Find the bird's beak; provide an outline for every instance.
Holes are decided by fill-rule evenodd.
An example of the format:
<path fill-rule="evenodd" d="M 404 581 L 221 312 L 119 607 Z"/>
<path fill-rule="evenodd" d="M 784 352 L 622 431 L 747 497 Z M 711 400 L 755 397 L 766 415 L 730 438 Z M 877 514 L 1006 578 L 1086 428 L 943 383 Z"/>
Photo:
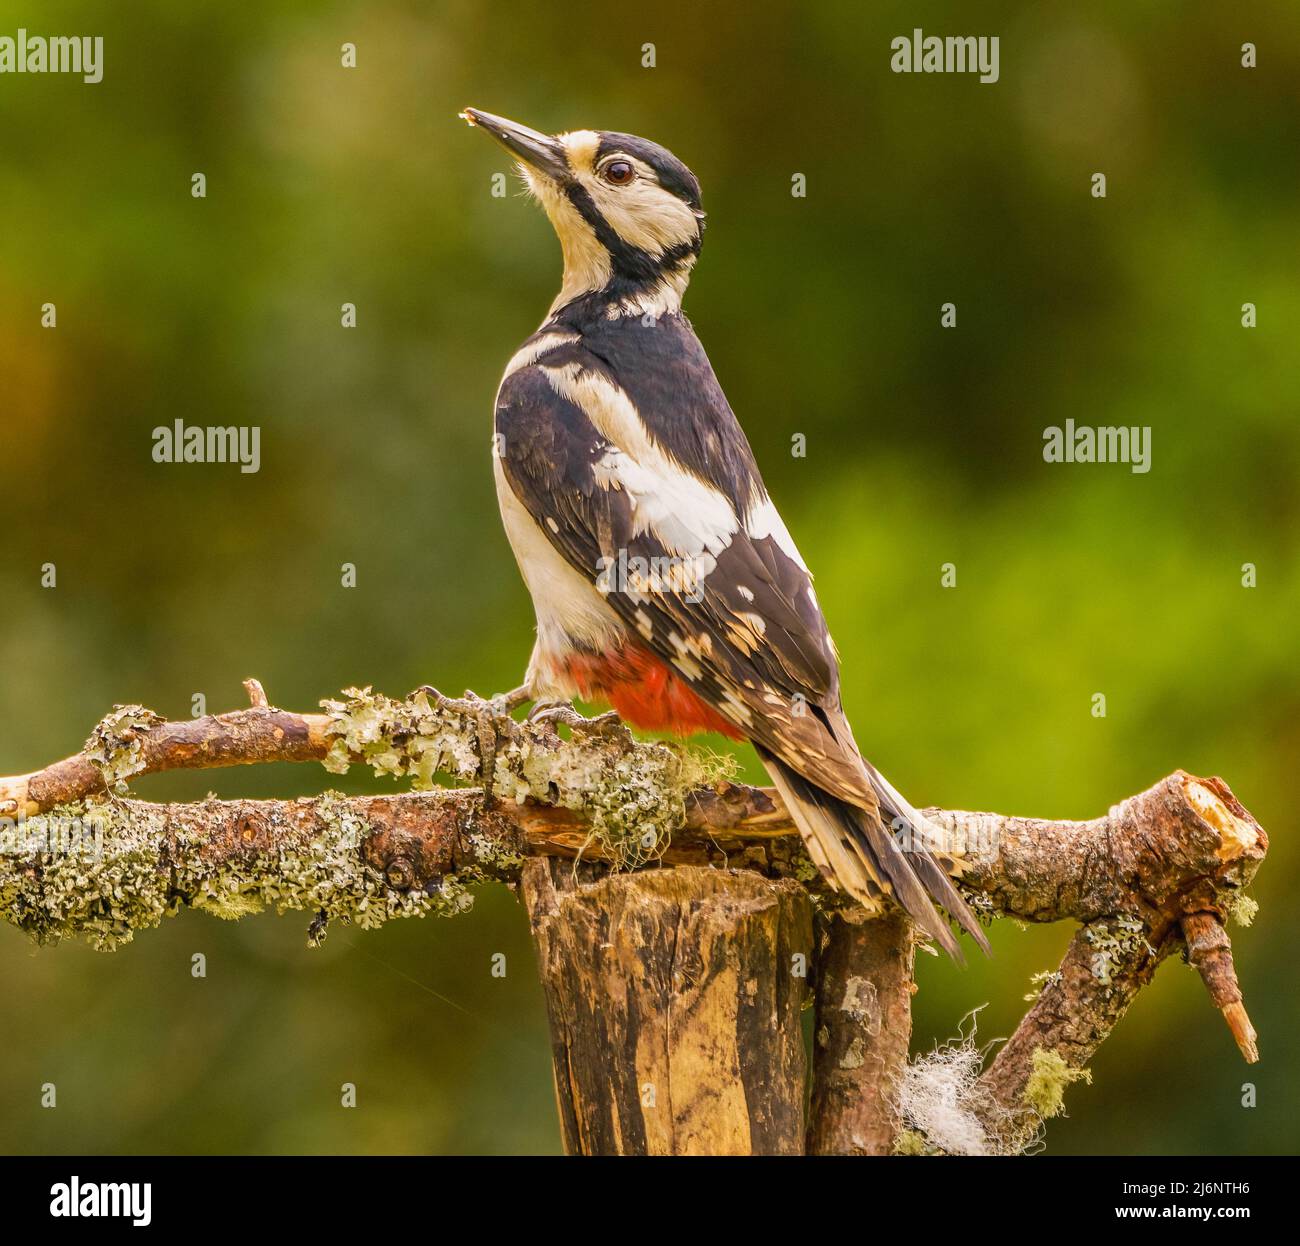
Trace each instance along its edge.
<path fill-rule="evenodd" d="M 481 127 L 513 155 L 531 168 L 556 181 L 568 180 L 569 173 L 562 146 L 556 139 L 504 118 L 472 108 L 467 108 L 459 115 L 472 126 Z"/>

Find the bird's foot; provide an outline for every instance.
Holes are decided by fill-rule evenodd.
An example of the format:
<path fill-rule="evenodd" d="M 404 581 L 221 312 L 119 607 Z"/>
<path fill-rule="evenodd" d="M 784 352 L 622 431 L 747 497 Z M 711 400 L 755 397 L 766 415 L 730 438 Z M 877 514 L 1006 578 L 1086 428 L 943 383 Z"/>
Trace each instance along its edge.
<path fill-rule="evenodd" d="M 499 712 L 507 714 L 524 704 L 535 700 L 529 687 L 526 683 L 506 693 L 498 694 L 490 699 L 490 704 L 494 707 L 499 707 Z"/>
<path fill-rule="evenodd" d="M 493 791 L 497 750 L 498 746 L 497 719 L 511 708 L 510 700 L 525 689 L 519 689 L 487 701 L 468 689 L 462 698 L 449 698 L 431 685 L 423 685 L 416 692 L 424 692 L 438 709 L 460 713 L 474 720 L 480 764 L 480 775 L 482 786 L 481 810 L 488 813 L 496 807 L 497 799 Z"/>
<path fill-rule="evenodd" d="M 537 702 L 528 716 L 528 721 L 532 723 L 545 722 L 554 725 L 566 725 L 575 733 L 594 736 L 631 739 L 628 729 L 614 710 L 589 718 L 582 715 L 568 702 Z"/>

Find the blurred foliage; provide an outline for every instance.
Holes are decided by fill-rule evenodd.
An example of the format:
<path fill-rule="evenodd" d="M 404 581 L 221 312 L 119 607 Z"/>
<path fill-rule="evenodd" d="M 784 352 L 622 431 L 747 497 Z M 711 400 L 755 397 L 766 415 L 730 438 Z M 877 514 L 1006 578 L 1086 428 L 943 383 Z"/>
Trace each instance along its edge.
<path fill-rule="evenodd" d="M 239 704 L 241 678 L 256 673 L 277 703 L 303 709 L 348 684 L 499 691 L 516 683 L 530 650 L 531 610 L 499 527 L 488 459 L 491 397 L 504 361 L 541 318 L 558 283 L 558 247 L 535 207 L 489 193 L 503 154 L 455 119 L 467 102 L 546 128 L 622 128 L 664 141 L 701 175 L 711 224 L 688 307 L 817 581 L 844 658 L 845 700 L 866 752 L 917 802 L 1089 817 L 1178 767 L 1224 775 L 1273 836 L 1255 928 L 1237 935 L 1238 965 L 1265 1058 L 1248 1072 L 1193 972 L 1168 964 L 1104 1048 L 1048 1138 L 1050 1152 L 1273 1152 L 1297 1147 L 1295 821 L 1288 792 L 1300 746 L 1297 638 L 1300 11 L 1286 5 L 957 3 L 509 4 L 43 0 L 38 9 L 0 0 L 0 33 L 103 34 L 105 80 L 4 75 L 0 81 L 0 443 L 7 506 L 0 552 L 0 770 L 16 773 L 72 751 L 115 700 L 182 717 L 199 691 L 214 711 Z M 110 957 L 76 946 L 32 951 L 18 932 L 0 928 L 0 1148 L 6 1151 L 541 1152 L 557 1150 L 544 1017 L 521 908 L 496 888 L 465 918 L 332 933 L 322 952 L 307 951 L 303 916 L 226 923 L 188 913 Z M 1034 971 L 1055 965 L 1070 931 L 999 925 L 991 962 L 922 964 L 915 1039 L 924 1049 L 979 1004 L 982 1036 L 1008 1034 Z M 889 39 L 914 29 L 1001 36 L 1001 82 L 889 72 Z M 262 426 L 262 472 L 153 463 L 151 431 L 174 421 Z M 1068 420 L 1152 427 L 1154 469 L 1044 464 L 1042 429 Z M 299 794 L 332 781 L 311 767 L 148 779 L 138 790 L 156 797 Z M 58 1110 L 39 1109 L 41 1082 L 58 1083 Z M 344 1081 L 360 1088 L 355 1112 L 337 1106 Z M 358 69 L 339 68 L 343 41 L 359 45 Z M 359 327 L 339 328 L 342 302 L 357 303 Z M 958 328 L 939 328 L 943 301 L 958 304 Z M 1245 39 L 1258 44 L 1258 69 L 1239 67 Z M 1239 326 L 1244 301 L 1259 305 L 1259 328 Z M 1109 198 L 1089 196 L 1095 170 L 1108 173 Z M 38 326 L 44 302 L 58 304 L 58 329 Z M 1244 1081 L 1258 1084 L 1258 1108 L 1239 1106 Z M 57 590 L 38 586 L 44 562 L 57 564 Z M 1242 563 L 1258 564 L 1258 588 L 1240 587 Z M 357 564 L 358 587 L 340 588 L 341 563 Z M 208 198 L 190 197 L 192 172 L 207 174 Z M 944 562 L 957 564 L 958 587 L 939 588 Z"/>

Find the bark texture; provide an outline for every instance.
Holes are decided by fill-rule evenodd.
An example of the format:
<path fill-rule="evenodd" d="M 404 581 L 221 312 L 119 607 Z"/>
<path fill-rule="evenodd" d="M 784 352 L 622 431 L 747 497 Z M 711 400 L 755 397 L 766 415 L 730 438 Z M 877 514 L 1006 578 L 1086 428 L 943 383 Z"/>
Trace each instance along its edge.
<path fill-rule="evenodd" d="M 914 930 L 905 916 L 895 913 L 862 922 L 849 913 L 833 913 L 819 920 L 819 952 L 814 1039 L 814 1079 L 807 1148 L 809 1154 L 845 1155 L 890 1154 L 900 1125 L 895 1092 L 898 1074 L 907 1061 L 911 1034 L 911 998 L 914 991 Z"/>
<path fill-rule="evenodd" d="M 551 1029 L 556 1093 L 565 1147 L 570 1154 L 701 1155 L 797 1154 L 803 1151 L 806 1062 L 801 1022 L 812 952 L 811 902 L 799 885 L 749 873 L 684 867 L 582 881 L 570 863 L 535 859 L 523 869 L 523 893 L 535 939 Z"/>

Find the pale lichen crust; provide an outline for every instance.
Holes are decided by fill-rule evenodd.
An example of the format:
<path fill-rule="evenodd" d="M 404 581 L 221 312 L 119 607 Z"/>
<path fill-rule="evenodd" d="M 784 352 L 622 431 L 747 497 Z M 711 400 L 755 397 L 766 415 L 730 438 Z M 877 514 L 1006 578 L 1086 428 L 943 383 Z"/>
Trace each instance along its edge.
<path fill-rule="evenodd" d="M 693 752 L 662 742 L 637 742 L 624 730 L 593 732 L 575 731 L 571 739 L 562 739 L 548 723 L 518 723 L 504 716 L 493 716 L 492 727 L 496 735 L 490 790 L 495 798 L 522 804 L 530 800 L 572 810 L 589 818 L 592 845 L 618 869 L 634 869 L 662 856 L 673 833 L 686 821 L 686 797 L 695 788 L 727 778 L 732 760 Z M 343 699 L 321 702 L 330 719 L 331 746 L 323 764 L 334 773 L 345 773 L 352 764 L 367 764 L 379 776 L 410 777 L 416 790 L 431 789 L 438 773 L 459 781 L 482 781 L 480 725 L 463 701 L 440 701 L 422 689 L 400 702 L 366 688 L 344 690 Z"/>
<path fill-rule="evenodd" d="M 49 842 L 40 818 L 17 824 L 28 831 L 0 856 L 0 903 L 8 919 L 43 944 L 78 935 L 99 949 L 114 949 L 186 904 L 230 921 L 267 909 L 310 911 L 313 944 L 334 920 L 372 929 L 395 917 L 462 913 L 472 905 L 471 884 L 518 870 L 523 860 L 512 846 L 472 826 L 461 838 L 465 851 L 456 869 L 422 886 L 366 859 L 371 827 L 351 813 L 345 798 L 328 792 L 311 802 L 310 816 L 272 815 L 237 843 L 213 852 L 198 804 L 193 819 L 116 799 L 128 777 L 143 770 L 142 739 L 162 719 L 139 706 L 119 706 L 94 729 L 85 752 L 103 774 L 107 795 L 53 811 L 45 817 L 78 819 L 93 828 L 94 851 L 66 851 Z M 731 759 L 695 754 L 666 743 L 636 742 L 625 729 L 588 732 L 579 728 L 566 740 L 548 723 L 521 723 L 494 713 L 491 788 L 495 799 L 560 806 L 584 815 L 591 826 L 587 848 L 617 868 L 635 868 L 661 857 L 674 831 L 684 823 L 689 792 L 728 776 Z M 330 721 L 326 768 L 340 774 L 354 764 L 367 764 L 378 775 L 409 779 L 416 789 L 431 789 L 438 774 L 463 783 L 481 778 L 485 702 L 449 701 L 423 690 L 399 701 L 365 689 L 346 689 L 342 699 L 324 702 Z"/>
<path fill-rule="evenodd" d="M 0 906 L 11 922 L 29 933 L 39 943 L 51 943 L 73 934 L 99 949 L 109 950 L 131 940 L 135 931 L 155 926 L 171 909 L 168 873 L 161 860 L 164 824 L 161 814 L 137 814 L 128 819 L 116 815 L 112 801 L 100 803 L 68 804 L 15 824 L 10 832 L 12 839 L 0 857 Z M 85 833 L 73 847 L 56 842 L 69 826 L 82 827 Z"/>
<path fill-rule="evenodd" d="M 1243 892 L 1236 891 L 1228 894 L 1223 901 L 1224 912 L 1227 919 L 1243 927 L 1249 927 L 1253 922 L 1259 911 L 1259 905 L 1257 901 Z"/>
<path fill-rule="evenodd" d="M 330 791 L 313 800 L 314 829 L 310 836 L 278 835 L 270 828 L 273 847 L 231 860 L 219 873 L 192 876 L 185 870 L 177 871 L 177 888 L 193 906 L 231 920 L 265 908 L 308 911 L 315 914 L 308 937 L 313 946 L 323 941 L 329 922 L 352 924 L 372 930 L 395 918 L 431 915 L 451 916 L 468 910 L 474 901 L 468 886 L 483 877 L 472 866 L 436 880 L 425 889 L 394 886 L 381 870 L 366 861 L 361 847 L 371 832 L 366 822 L 351 813 L 342 795 Z"/>
<path fill-rule="evenodd" d="M 96 765 L 104 779 L 106 790 L 119 795 L 125 795 L 127 779 L 145 768 L 142 746 L 143 735 L 165 720 L 151 710 L 139 705 L 115 705 L 112 711 L 97 724 L 84 746 L 84 755 Z"/>
<path fill-rule="evenodd" d="M 345 774 L 352 764 L 364 763 L 380 776 L 410 777 L 414 790 L 430 790 L 438 772 L 466 781 L 478 776 L 479 761 L 473 726 L 465 715 L 434 704 L 422 689 L 400 702 L 367 688 L 345 688 L 342 700 L 326 700 L 321 703 L 331 720 L 328 732 L 333 741 L 323 763 L 331 773 Z"/>
<path fill-rule="evenodd" d="M 1082 934 L 1093 949 L 1090 964 L 1092 975 L 1104 986 L 1111 987 L 1116 973 L 1144 955 L 1156 955 L 1146 937 L 1146 926 L 1140 918 L 1121 915 L 1085 924 Z"/>
<path fill-rule="evenodd" d="M 361 851 L 371 828 L 349 812 L 343 797 L 328 792 L 312 802 L 311 832 L 268 825 L 265 845 L 222 856 L 220 866 L 213 864 L 202 835 L 166 824 L 164 814 L 110 800 L 65 806 L 24 822 L 0 858 L 0 909 L 40 945 L 80 936 L 98 950 L 114 950 L 186 904 L 231 921 L 267 909 L 314 913 L 309 941 L 319 943 L 333 920 L 371 930 L 397 917 L 458 914 L 473 906 L 469 886 L 485 877 L 476 866 L 466 866 L 421 888 L 396 887 Z M 94 847 L 83 851 L 49 850 L 48 829 L 57 819 L 91 827 Z"/>

